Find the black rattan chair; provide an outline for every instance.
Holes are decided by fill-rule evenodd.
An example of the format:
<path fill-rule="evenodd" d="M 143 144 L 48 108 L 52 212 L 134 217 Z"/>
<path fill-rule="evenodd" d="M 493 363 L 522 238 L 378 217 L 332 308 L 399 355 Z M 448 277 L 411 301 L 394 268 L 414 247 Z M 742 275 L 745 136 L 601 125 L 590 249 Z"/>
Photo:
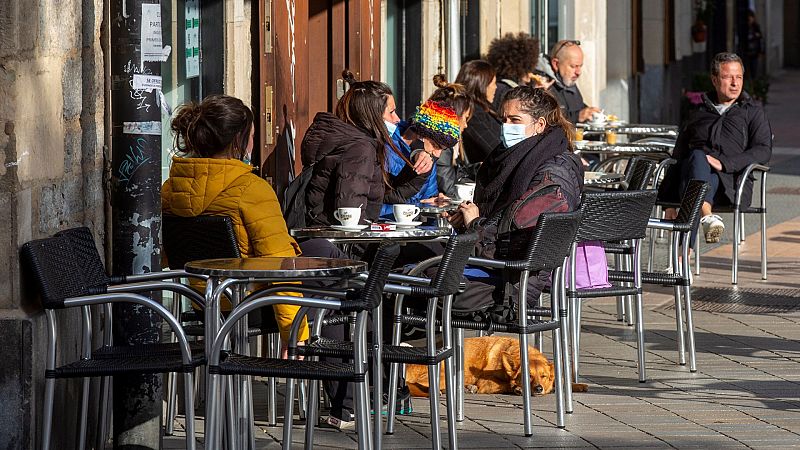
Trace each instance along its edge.
<path fill-rule="evenodd" d="M 81 258 L 81 251 L 66 234 L 54 237 L 27 242 L 21 249 L 21 262 L 38 289 L 46 315 L 48 331 L 48 346 L 45 376 L 45 399 L 42 438 L 42 448 L 49 448 L 51 435 L 55 380 L 65 378 L 84 378 L 84 392 L 80 415 L 85 418 L 88 401 L 88 386 L 86 381 L 89 377 L 136 373 L 183 373 L 185 378 L 186 446 L 190 449 L 195 449 L 192 386 L 193 370 L 205 362 L 202 348 L 191 348 L 177 320 L 163 306 L 149 298 L 131 292 L 132 288 L 115 290 L 107 285 L 98 285 L 97 281 L 104 276 L 104 270 L 94 265 L 85 266 L 87 259 Z M 122 302 L 138 304 L 151 310 L 165 320 L 178 337 L 178 344 L 156 344 L 137 346 L 114 346 L 108 333 L 104 336 L 104 346 L 92 352 L 91 333 L 91 306 Z M 57 366 L 57 310 L 82 307 L 82 342 L 81 359 Z M 85 448 L 85 419 L 82 419 L 79 448 Z M 110 313 L 104 322 L 110 327 Z M 143 290 L 156 290 L 155 285 Z"/>
<path fill-rule="evenodd" d="M 641 279 L 641 240 L 645 237 L 649 217 L 655 202 L 656 190 L 648 191 L 635 191 L 592 193 L 583 195 L 581 210 L 583 214 L 570 257 L 570 274 L 567 294 L 571 314 L 570 323 L 572 338 L 572 361 L 574 377 L 577 382 L 579 370 L 580 326 L 580 310 L 582 300 L 592 298 L 635 296 L 636 324 L 638 347 L 639 381 L 646 382 Z M 632 260 L 632 268 L 634 279 L 632 286 L 612 283 L 612 287 L 593 289 L 578 289 L 575 284 L 577 243 L 586 241 L 630 241 L 633 249 Z"/>
<path fill-rule="evenodd" d="M 674 272 L 670 273 L 658 272 L 641 272 L 641 283 L 646 284 L 674 287 L 679 364 L 686 365 L 686 342 L 688 340 L 689 358 L 689 366 L 691 373 L 696 371 L 695 343 L 694 338 L 691 298 L 691 284 L 690 269 L 688 263 L 688 245 L 692 231 L 696 230 L 699 222 L 700 210 L 708 188 L 708 184 L 698 180 L 690 180 L 680 205 L 678 217 L 673 220 L 650 220 L 648 228 L 668 230 L 672 233 L 671 260 Z M 609 281 L 634 283 L 634 271 L 609 271 Z M 682 290 L 685 304 L 686 328 L 684 333 L 684 326 L 681 297 Z M 683 249 L 683 254 L 680 260 L 678 256 L 679 244 Z"/>
<path fill-rule="evenodd" d="M 731 283 L 734 285 L 738 284 L 739 258 L 739 246 L 745 239 L 744 220 L 745 214 L 757 214 L 760 218 L 760 228 L 761 240 L 760 244 L 761 256 L 761 280 L 767 280 L 767 251 L 766 222 L 767 206 L 766 201 L 767 185 L 767 177 L 770 167 L 758 164 L 749 164 L 740 176 L 736 191 L 736 201 L 731 205 L 718 205 L 714 207 L 714 213 L 732 213 L 734 222 L 732 245 L 732 264 Z M 746 181 L 755 173 L 760 173 L 759 194 L 759 206 L 744 205 L 741 200 Z M 695 273 L 700 274 L 700 251 L 695 251 Z M 699 233 L 697 233 L 697 243 L 699 243 Z M 695 250 L 699 249 L 699 245 L 695 244 Z"/>
<path fill-rule="evenodd" d="M 159 290 L 187 296 L 200 305 L 204 305 L 204 298 L 186 285 L 164 280 L 178 279 L 183 277 L 204 278 L 189 274 L 182 270 L 154 272 L 144 274 L 117 276 L 110 276 L 105 268 L 91 231 L 86 227 L 77 227 L 58 232 L 55 236 L 62 236 L 68 239 L 74 250 L 74 257 L 81 270 L 88 287 L 95 290 L 105 290 L 109 292 L 131 292 L 138 293 Z M 101 421 L 97 437 L 97 446 L 102 447 L 107 436 L 109 414 L 110 380 L 107 376 L 101 380 L 101 398 L 100 413 Z M 175 392 L 177 388 L 177 379 L 170 373 L 168 387 L 168 420 L 165 425 L 165 433 L 171 436 L 174 418 L 176 414 L 176 405 Z M 111 304 L 104 304 L 104 345 L 111 346 Z M 88 395 L 88 378 L 83 381 L 86 388 L 83 395 Z M 193 349 L 198 350 L 200 346 L 192 344 Z M 105 352 L 98 352 L 97 357 L 103 356 Z M 171 342 L 175 343 L 176 339 L 173 333 Z M 176 346 L 173 352 L 180 352 Z M 174 310 L 172 315 L 179 316 Z M 184 328 L 184 334 L 188 334 Z"/>
<path fill-rule="evenodd" d="M 282 377 L 287 379 L 283 436 L 283 448 L 291 448 L 292 443 L 291 436 L 293 419 L 294 385 L 296 379 L 321 380 L 334 380 L 357 383 L 356 396 L 356 407 L 358 439 L 358 448 L 370 448 L 369 405 L 366 375 L 367 363 L 366 327 L 369 313 L 379 306 L 387 276 L 399 253 L 399 246 L 395 244 L 382 244 L 377 253 L 364 286 L 356 299 L 350 299 L 352 291 L 341 291 L 336 299 L 319 299 L 300 297 L 277 296 L 269 289 L 251 294 L 232 311 L 216 338 L 209 359 L 211 416 L 205 419 L 213 421 L 206 427 L 211 431 L 206 440 L 208 448 L 219 448 L 221 416 L 219 412 L 221 388 L 220 376 L 239 375 Z M 290 304 L 301 306 L 298 317 L 303 317 L 309 308 L 320 308 L 356 314 L 354 340 L 349 357 L 353 361 L 349 363 L 325 362 L 293 359 L 297 353 L 297 347 L 292 345 L 289 349 L 290 359 L 252 357 L 238 353 L 223 351 L 228 337 L 238 321 L 257 308 L 270 306 L 277 303 Z M 296 320 L 291 331 L 290 342 L 296 342 L 300 321 Z M 316 417 L 316 412 L 310 407 L 306 417 Z M 306 439 L 306 448 L 312 448 L 313 440 Z M 319 391 L 312 383 L 312 392 Z M 328 297 L 334 296 L 333 291 L 328 291 Z M 307 438 L 314 435 L 307 431 Z"/>
<path fill-rule="evenodd" d="M 223 215 L 216 216 L 204 215 L 192 217 L 183 217 L 164 215 L 162 220 L 163 230 L 163 247 L 170 267 L 183 268 L 186 263 L 197 260 L 223 258 L 240 258 L 241 254 L 234 228 L 230 217 Z M 247 333 L 249 337 L 267 335 L 266 352 L 271 356 L 276 356 L 279 351 L 278 332 L 277 323 L 267 322 L 258 327 L 248 326 Z M 202 324 L 188 324 L 188 322 L 203 322 L 203 315 L 194 309 L 189 311 L 172 311 L 181 318 L 187 335 L 201 337 L 205 330 Z M 277 394 L 276 379 L 270 378 L 267 382 L 267 419 L 269 425 L 277 424 Z M 168 410 L 171 415 L 174 409 L 170 407 Z M 177 298 L 174 306 L 180 306 Z M 168 420 L 175 416 L 169 415 Z"/>
<path fill-rule="evenodd" d="M 395 316 L 395 320 L 410 321 L 418 326 L 426 328 L 426 348 L 400 346 L 400 337 L 396 335 L 391 345 L 376 345 L 384 340 L 381 334 L 382 313 L 379 308 L 374 315 L 373 343 L 369 348 L 374 370 L 373 395 L 373 409 L 378 412 L 381 408 L 382 397 L 381 380 L 381 363 L 391 363 L 389 381 L 388 406 L 396 403 L 397 379 L 400 364 L 427 364 L 430 373 L 435 373 L 435 385 L 439 384 L 439 363 L 446 361 L 447 370 L 451 371 L 453 348 L 450 338 L 449 325 L 442 330 L 443 346 L 437 349 L 436 328 L 442 324 L 438 321 L 427 322 L 424 317 Z M 474 233 L 450 236 L 442 257 L 438 258 L 441 262 L 433 279 L 428 279 L 390 274 L 389 278 L 399 283 L 404 282 L 411 285 L 386 284 L 383 292 L 399 294 L 395 309 L 401 311 L 404 298 L 417 302 L 427 300 L 428 317 L 434 317 L 439 306 L 448 317 L 452 306 L 452 296 L 463 288 L 463 269 L 478 239 Z M 352 354 L 352 343 L 336 341 L 324 338 L 316 338 L 308 346 L 298 347 L 298 351 L 307 356 L 340 357 Z M 433 418 L 439 418 L 438 386 L 430 399 L 432 435 L 432 448 L 441 448 L 440 421 Z M 455 411 L 450 408 L 454 404 L 452 396 L 455 391 L 448 386 L 446 391 L 448 402 L 448 434 L 452 448 L 456 440 L 455 420 L 451 420 Z M 387 434 L 393 433 L 395 410 L 391 405 L 388 409 Z M 376 428 L 375 446 L 379 447 L 381 430 Z M 376 420 L 382 420 L 380 414 L 376 414 Z M 432 309 L 434 316 L 429 315 Z"/>
<path fill-rule="evenodd" d="M 557 426 L 562 429 L 565 425 L 565 395 L 571 405 L 571 388 L 564 384 L 570 363 L 563 353 L 567 345 L 567 331 L 563 326 L 567 313 L 566 304 L 563 300 L 563 267 L 574 240 L 582 212 L 578 211 L 567 213 L 547 213 L 540 216 L 536 226 L 511 232 L 500 237 L 498 242 L 497 259 L 469 258 L 469 264 L 502 271 L 503 278 L 506 282 L 505 292 L 512 292 L 512 281 L 519 281 L 517 306 L 518 323 L 452 319 L 453 327 L 456 331 L 456 358 L 458 369 L 458 378 L 453 382 L 455 386 L 463 386 L 463 329 L 513 333 L 517 334 L 520 342 L 520 359 L 522 367 L 528 367 L 528 335 L 548 331 L 553 333 L 553 358 L 555 370 L 555 392 L 557 412 Z M 527 298 L 527 281 L 530 276 L 538 277 L 540 273 L 552 274 L 551 308 L 529 308 Z M 522 383 L 524 431 L 526 436 L 532 436 L 531 405 L 531 383 Z M 463 390 L 458 389 L 458 402 L 459 418 L 463 420 Z M 541 393 L 542 386 L 534 387 Z M 533 317 L 547 317 L 539 320 Z"/>

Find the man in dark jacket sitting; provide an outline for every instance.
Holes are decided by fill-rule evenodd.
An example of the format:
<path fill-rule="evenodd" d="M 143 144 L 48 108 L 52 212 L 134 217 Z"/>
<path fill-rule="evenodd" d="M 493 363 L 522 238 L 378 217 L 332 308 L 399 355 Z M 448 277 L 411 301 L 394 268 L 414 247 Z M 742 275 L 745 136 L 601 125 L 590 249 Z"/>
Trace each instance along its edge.
<path fill-rule="evenodd" d="M 772 146 L 772 132 L 764 111 L 743 89 L 744 70 L 741 58 L 737 54 L 724 52 L 714 56 L 711 66 L 711 79 L 716 92 L 703 93 L 701 104 L 689 116 L 678 137 L 673 155 L 679 163 L 671 167 L 659 191 L 660 199 L 678 202 L 690 179 L 702 179 L 711 185 L 703 205 L 701 222 L 706 241 L 710 243 L 719 242 L 725 227 L 720 217 L 713 213 L 713 205 L 731 204 L 736 200 L 735 191 L 744 169 L 752 163 L 767 164 L 771 156 Z M 752 180 L 748 180 L 742 195 L 742 207 L 749 206 L 752 195 Z M 665 211 L 668 218 L 675 216 L 675 209 Z"/>
<path fill-rule="evenodd" d="M 557 100 L 566 118 L 572 123 L 585 122 L 592 119 L 592 114 L 601 111 L 598 107 L 586 105 L 576 83 L 581 74 L 584 58 L 584 54 L 580 47 L 580 41 L 574 40 L 560 40 L 553 47 L 549 56 L 543 54 L 539 57 L 536 69 L 537 74 L 543 74 L 553 80 L 550 84 L 544 82 L 544 86 L 549 86 L 549 91 Z"/>

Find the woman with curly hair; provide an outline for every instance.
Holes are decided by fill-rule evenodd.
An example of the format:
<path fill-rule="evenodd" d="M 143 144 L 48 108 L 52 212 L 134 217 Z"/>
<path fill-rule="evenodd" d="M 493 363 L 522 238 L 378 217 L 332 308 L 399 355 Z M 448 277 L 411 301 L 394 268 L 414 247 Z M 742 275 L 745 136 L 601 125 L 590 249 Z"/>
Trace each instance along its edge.
<path fill-rule="evenodd" d="M 540 50 L 538 39 L 531 37 L 528 33 L 521 32 L 515 35 L 510 32 L 492 41 L 489 47 L 487 57 L 488 62 L 495 68 L 497 76 L 497 89 L 494 99 L 494 109 L 498 111 L 504 95 L 509 90 L 520 85 L 526 85 L 533 82 L 532 73 L 536 67 Z"/>
<path fill-rule="evenodd" d="M 463 85 L 473 104 L 472 109 L 472 115 L 462 136 L 463 151 L 470 163 L 481 163 L 496 148 L 501 145 L 500 136 L 501 125 L 492 103 L 496 98 L 497 79 L 495 69 L 489 62 L 482 60 L 474 60 L 463 64 L 456 78 L 456 83 Z"/>

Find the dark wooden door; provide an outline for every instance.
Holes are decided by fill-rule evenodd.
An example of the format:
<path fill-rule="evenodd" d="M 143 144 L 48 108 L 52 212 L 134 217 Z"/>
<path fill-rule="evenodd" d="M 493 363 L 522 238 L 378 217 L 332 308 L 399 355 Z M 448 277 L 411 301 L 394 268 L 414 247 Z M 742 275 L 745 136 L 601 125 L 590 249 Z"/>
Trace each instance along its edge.
<path fill-rule="evenodd" d="M 271 178 L 277 192 L 282 192 L 290 179 L 301 170 L 300 145 L 303 135 L 318 111 L 332 111 L 342 90 L 341 73 L 347 67 L 361 80 L 380 78 L 380 0 L 333 0 L 283 1 L 261 0 L 260 11 L 260 58 L 261 114 L 259 127 L 262 174 Z"/>

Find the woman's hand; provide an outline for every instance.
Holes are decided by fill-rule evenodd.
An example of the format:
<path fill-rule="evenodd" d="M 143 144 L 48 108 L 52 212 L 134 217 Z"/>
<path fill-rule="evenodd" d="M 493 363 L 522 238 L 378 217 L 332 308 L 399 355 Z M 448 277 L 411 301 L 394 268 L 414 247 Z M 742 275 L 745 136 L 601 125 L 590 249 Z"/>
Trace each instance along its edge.
<path fill-rule="evenodd" d="M 427 152 L 419 152 L 415 155 L 414 168 L 413 166 L 414 171 L 418 174 L 422 174 L 430 172 L 433 166 L 433 160 L 431 155 Z"/>
<path fill-rule="evenodd" d="M 474 220 L 481 216 L 478 207 L 474 202 L 466 201 L 460 204 L 458 210 L 463 218 L 464 227 L 469 227 Z"/>
<path fill-rule="evenodd" d="M 438 196 L 420 200 L 420 203 L 427 204 L 437 204 L 446 202 L 450 200 L 451 199 L 442 193 L 439 193 Z"/>

